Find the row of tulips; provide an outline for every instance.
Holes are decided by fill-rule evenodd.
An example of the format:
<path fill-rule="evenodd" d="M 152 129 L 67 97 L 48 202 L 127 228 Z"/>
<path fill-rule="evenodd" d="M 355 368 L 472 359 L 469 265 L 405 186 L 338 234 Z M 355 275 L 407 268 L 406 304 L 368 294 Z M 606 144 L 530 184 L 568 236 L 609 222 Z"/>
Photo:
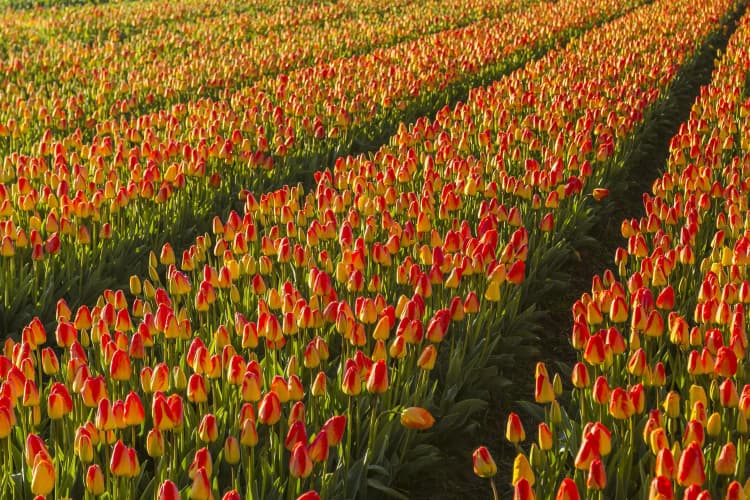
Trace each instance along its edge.
<path fill-rule="evenodd" d="M 530 340 L 520 329 L 529 300 L 561 237 L 554 218 L 582 204 L 586 180 L 595 171 L 610 169 L 661 92 L 668 90 L 677 65 L 685 63 L 734 6 L 730 0 L 716 0 L 699 6 L 682 0 L 654 3 L 586 35 L 567 50 L 554 53 L 487 89 L 472 92 L 469 102 L 403 129 L 374 156 L 341 159 L 333 170 L 317 173 L 315 188 L 287 187 L 257 196 L 244 192 L 244 214 L 213 219 L 212 230 L 182 252 L 167 244 L 149 258 L 148 276 L 132 277 L 129 292 L 106 290 L 93 305 L 71 309 L 62 299 L 57 305 L 54 335 L 59 351 L 47 346 L 47 331 L 38 319 L 24 327 L 20 342 L 6 342 L 1 390 L 7 494 L 72 495 L 133 492 L 170 498 L 181 491 L 195 499 L 213 496 L 283 498 L 314 490 L 327 497 L 400 495 L 392 481 L 423 470 L 439 457 L 426 428 L 445 438 L 483 404 L 467 398 L 497 347 Z M 612 93 L 642 95 L 628 107 L 604 99 Z M 558 143 L 565 162 L 551 161 Z M 556 84 L 568 78 L 564 99 Z M 560 121 L 541 118 L 552 108 Z M 604 130 L 618 122 L 617 135 Z M 11 473 L 25 459 L 21 474 Z M 534 190 L 547 191 L 547 202 Z"/>
<path fill-rule="evenodd" d="M 477 78 L 513 67 L 550 44 L 565 40 L 571 33 L 618 14 L 635 3 L 606 0 L 575 0 L 535 6 L 498 20 L 449 31 L 351 59 L 341 59 L 267 80 L 267 93 L 258 86 L 240 91 L 227 100 L 201 99 L 129 120 L 117 114 L 97 125 L 97 134 L 88 140 L 80 128 L 60 139 L 48 129 L 38 140 L 25 135 L 18 137 L 36 142 L 34 154 L 10 153 L 0 168 L 0 265 L 4 312 L 1 319 L 7 330 L 29 320 L 29 301 L 52 309 L 48 286 L 69 288 L 68 296 L 84 295 L 89 287 L 117 275 L 112 268 L 140 250 L 144 240 L 155 246 L 192 228 L 227 205 L 236 185 L 255 190 L 282 177 L 299 177 L 302 169 L 310 170 L 312 156 L 349 149 L 357 131 L 376 130 L 405 116 L 410 110 L 434 108 L 440 94 L 453 91 Z M 378 74 L 391 75 L 381 80 Z"/>
<path fill-rule="evenodd" d="M 519 451 L 512 471 L 516 499 L 549 498 L 567 499 L 590 498 L 708 499 L 712 498 L 743 499 L 750 495 L 748 420 L 750 416 L 750 372 L 747 365 L 746 309 L 750 296 L 747 268 L 749 251 L 747 207 L 749 155 L 747 117 L 750 107 L 748 80 L 750 73 L 750 14 L 744 15 L 716 69 L 710 85 L 702 88 L 688 118 L 671 139 L 667 169 L 643 198 L 644 217 L 623 220 L 621 230 L 628 244 L 615 252 L 616 273 L 609 270 L 594 278 L 590 294 L 585 292 L 572 308 L 574 323 L 570 341 L 579 358 L 571 373 L 572 391 L 564 391 L 562 381 L 551 377 L 543 364 L 537 364 L 535 400 L 545 408 L 536 439 L 524 450 L 525 433 L 517 415 L 508 417 L 506 437 Z M 474 454 L 475 472 L 482 477 L 492 477 L 497 470 L 488 448 L 480 447 Z"/>
<path fill-rule="evenodd" d="M 35 152 L 38 140 L 48 127 L 62 137 L 80 128 L 87 132 L 103 121 L 122 116 L 128 118 L 168 108 L 173 104 L 210 96 L 217 98 L 227 93 L 294 70 L 362 53 L 495 17 L 522 7 L 526 2 L 474 0 L 453 0 L 446 2 L 425 0 L 414 3 L 387 2 L 388 9 L 372 10 L 373 5 L 349 6 L 350 16 L 328 17 L 334 7 L 303 8 L 304 15 L 297 19 L 289 10 L 300 10 L 299 5 L 273 7 L 267 14 L 242 2 L 224 3 L 206 1 L 162 9 L 161 3 L 133 3 L 91 8 L 68 8 L 62 16 L 51 10 L 46 17 L 31 16 L 17 29 L 20 22 L 12 17 L 7 23 L 17 31 L 6 40 L 8 56 L 1 68 L 9 101 L 0 114 L 4 133 L 22 136 L 1 146 L 3 154 L 9 153 L 8 146 L 25 154 Z M 92 28 L 91 19 L 106 20 Z M 137 29 L 129 28 L 128 23 L 136 23 Z"/>

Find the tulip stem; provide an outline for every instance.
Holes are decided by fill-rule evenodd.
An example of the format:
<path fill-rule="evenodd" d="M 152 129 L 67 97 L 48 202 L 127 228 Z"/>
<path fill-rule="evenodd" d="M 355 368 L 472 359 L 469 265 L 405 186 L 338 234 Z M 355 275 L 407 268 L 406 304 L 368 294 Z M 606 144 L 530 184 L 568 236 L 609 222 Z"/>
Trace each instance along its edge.
<path fill-rule="evenodd" d="M 494 500 L 499 500 L 499 497 L 496 485 L 494 479 L 495 478 L 490 478 L 490 483 L 493 494 L 493 496 Z"/>

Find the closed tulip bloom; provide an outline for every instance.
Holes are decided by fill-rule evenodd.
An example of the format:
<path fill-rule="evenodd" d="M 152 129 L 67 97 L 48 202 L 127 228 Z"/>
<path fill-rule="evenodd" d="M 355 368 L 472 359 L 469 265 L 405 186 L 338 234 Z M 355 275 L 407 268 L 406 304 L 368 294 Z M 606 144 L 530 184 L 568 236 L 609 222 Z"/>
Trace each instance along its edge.
<path fill-rule="evenodd" d="M 14 410 L 11 405 L 12 403 L 8 402 L 8 404 L 0 405 L 0 439 L 4 439 L 9 436 L 15 423 L 15 414 Z"/>
<path fill-rule="evenodd" d="M 329 449 L 327 433 L 326 429 L 324 427 L 313 439 L 308 450 L 311 460 L 315 463 L 325 462 L 328 458 L 329 454 Z"/>
<path fill-rule="evenodd" d="M 51 420 L 59 419 L 68 414 L 73 410 L 73 401 L 67 388 L 61 382 L 55 382 L 51 388 L 48 398 L 48 414 Z"/>
<path fill-rule="evenodd" d="M 252 447 L 256 446 L 258 442 L 258 437 L 256 424 L 253 419 L 247 419 L 243 422 L 240 437 L 240 442 L 243 446 Z"/>
<path fill-rule="evenodd" d="M 207 475 L 211 476 L 213 469 L 213 462 L 211 454 L 207 446 L 199 449 L 195 452 L 193 460 L 188 469 L 188 476 L 192 479 L 200 469 L 204 469 Z"/>
<path fill-rule="evenodd" d="M 588 489 L 598 490 L 602 490 L 606 487 L 607 481 L 607 477 L 604 465 L 601 459 L 597 458 L 592 461 L 590 465 L 586 484 Z"/>
<path fill-rule="evenodd" d="M 204 377 L 194 372 L 189 378 L 187 386 L 187 393 L 188 401 L 198 404 L 207 402 L 208 398 Z"/>
<path fill-rule="evenodd" d="M 604 341 L 602 335 L 591 335 L 588 340 L 584 352 L 584 360 L 591 365 L 599 365 L 603 364 L 606 358 Z"/>
<path fill-rule="evenodd" d="M 734 474 L 737 461 L 737 453 L 736 448 L 733 442 L 729 442 L 722 447 L 719 455 L 714 464 L 714 468 L 717 474 L 730 476 Z"/>
<path fill-rule="evenodd" d="M 127 352 L 123 350 L 117 349 L 111 359 L 109 372 L 111 379 L 119 381 L 128 381 L 132 372 L 130 358 Z"/>
<path fill-rule="evenodd" d="M 170 480 L 165 480 L 160 486 L 157 495 L 157 500 L 180 500 L 181 496 L 178 488 L 175 483 Z"/>
<path fill-rule="evenodd" d="M 433 416 L 426 409 L 419 407 L 410 407 L 402 410 L 400 417 L 400 421 L 403 426 L 409 429 L 424 430 L 431 428 L 434 424 L 435 420 Z"/>
<path fill-rule="evenodd" d="M 148 455 L 153 458 L 157 458 L 163 456 L 165 450 L 164 445 L 164 440 L 163 435 L 159 429 L 154 428 L 149 431 L 147 435 L 146 446 L 146 450 Z"/>
<path fill-rule="evenodd" d="M 700 486 L 705 482 L 704 459 L 702 451 L 698 443 L 693 442 L 684 449 L 680 457 L 678 466 L 677 479 L 679 484 L 684 487 L 695 485 Z"/>
<path fill-rule="evenodd" d="M 132 473 L 131 469 L 131 465 L 128 454 L 128 448 L 118 439 L 113 449 L 110 462 L 110 470 L 113 475 L 119 477 L 124 476 L 128 476 Z"/>
<path fill-rule="evenodd" d="M 276 392 L 272 391 L 266 393 L 258 407 L 258 421 L 263 424 L 271 426 L 276 424 L 279 420 L 281 416 L 281 402 Z"/>
<path fill-rule="evenodd" d="M 145 419 L 145 411 L 142 405 L 140 398 L 136 392 L 130 391 L 126 398 L 124 405 L 124 420 L 127 425 L 134 426 L 141 425 Z"/>
<path fill-rule="evenodd" d="M 429 371 L 433 369 L 435 365 L 437 358 L 437 349 L 434 344 L 430 344 L 425 346 L 420 355 L 417 362 L 418 367 L 424 370 Z"/>
<path fill-rule="evenodd" d="M 93 496 L 99 496 L 103 494 L 105 489 L 104 478 L 104 474 L 101 468 L 97 463 L 88 467 L 85 479 L 86 490 Z"/>
<path fill-rule="evenodd" d="M 723 346 L 718 349 L 715 360 L 713 370 L 714 374 L 724 377 L 733 377 L 737 371 L 738 363 L 737 357 L 733 350 L 727 346 Z"/>
<path fill-rule="evenodd" d="M 702 447 L 704 443 L 705 438 L 705 434 L 703 426 L 699 421 L 695 420 L 691 420 L 687 423 L 683 438 L 682 444 L 684 448 L 689 444 L 694 442 Z"/>
<path fill-rule="evenodd" d="M 492 456 L 487 448 L 482 446 L 474 450 L 472 458 L 473 458 L 474 473 L 481 478 L 489 478 L 494 476 L 497 472 L 497 466 Z"/>
<path fill-rule="evenodd" d="M 522 424 L 519 416 L 515 413 L 511 412 L 508 417 L 506 428 L 506 432 L 505 436 L 508 441 L 514 444 L 519 443 L 524 441 L 526 436 L 525 431 Z"/>
<path fill-rule="evenodd" d="M 706 426 L 706 432 L 709 436 L 713 437 L 717 437 L 720 433 L 722 428 L 721 415 L 717 412 L 713 412 L 709 417 Z"/>
<path fill-rule="evenodd" d="M 726 378 L 719 387 L 719 401 L 724 408 L 734 408 L 738 406 L 739 402 L 739 395 L 735 384 L 732 379 Z"/>
<path fill-rule="evenodd" d="M 577 362 L 574 366 L 571 376 L 573 386 L 579 389 L 587 387 L 590 385 L 590 379 L 588 369 L 585 364 L 581 362 Z"/>
<path fill-rule="evenodd" d="M 533 488 L 527 479 L 522 478 L 514 485 L 514 493 L 513 500 L 536 500 L 535 494 Z"/>
<path fill-rule="evenodd" d="M 649 492 L 649 500 L 674 500 L 674 490 L 672 482 L 669 477 L 661 476 L 657 476 L 651 481 Z"/>
<path fill-rule="evenodd" d="M 661 427 L 657 427 L 650 432 L 649 438 L 649 442 L 651 449 L 652 453 L 657 454 L 661 450 L 669 447 L 669 441 L 665 429 Z"/>
<path fill-rule="evenodd" d="M 580 496 L 575 481 L 569 478 L 564 478 L 561 483 L 557 491 L 556 495 L 555 500 L 580 500 Z"/>
<path fill-rule="evenodd" d="M 190 489 L 189 498 L 192 500 L 208 500 L 213 498 L 212 494 L 210 481 L 208 473 L 204 467 L 199 467 L 193 475 L 192 479 L 193 481 Z"/>
<path fill-rule="evenodd" d="M 592 394 L 594 401 L 601 405 L 605 405 L 609 403 L 610 399 L 611 391 L 609 384 L 606 377 L 602 376 L 597 377 L 592 388 Z"/>
<path fill-rule="evenodd" d="M 727 488 L 726 500 L 746 500 L 748 493 L 748 488 L 743 488 L 739 481 L 735 481 L 737 480 L 731 482 Z"/>
<path fill-rule="evenodd" d="M 676 466 L 673 453 L 671 451 L 668 447 L 665 447 L 660 450 L 656 456 L 656 459 L 654 472 L 656 476 L 661 476 L 671 480 L 675 478 Z"/>
<path fill-rule="evenodd" d="M 388 373 L 388 369 L 385 361 L 381 360 L 374 364 L 367 379 L 366 387 L 369 393 L 378 394 L 387 391 L 389 386 Z"/>
<path fill-rule="evenodd" d="M 46 458 L 42 458 L 34 462 L 36 462 L 33 468 L 31 484 L 31 492 L 35 495 L 40 495 L 44 497 L 51 493 L 55 486 L 55 479 L 56 475 L 54 467 L 51 461 Z"/>
<path fill-rule="evenodd" d="M 535 476 L 528 460 L 523 453 L 519 453 L 514 460 L 513 469 L 512 485 L 514 485 L 522 478 L 526 478 L 530 485 L 533 486 L 535 482 Z"/>
<path fill-rule="evenodd" d="M 290 474 L 296 478 L 307 478 L 312 472 L 313 463 L 310 457 L 306 446 L 304 443 L 298 442 L 291 451 L 291 455 L 289 465 Z"/>
<path fill-rule="evenodd" d="M 535 392 L 535 402 L 542 404 L 551 402 L 555 400 L 555 395 L 552 384 L 550 381 L 549 377 L 544 374 L 540 374 L 536 377 Z"/>
<path fill-rule="evenodd" d="M 596 422 L 588 424 L 585 426 L 583 436 L 585 440 L 592 440 L 596 445 L 596 449 L 599 455 L 604 456 L 608 455 L 612 451 L 611 436 L 611 432 L 605 425 L 600 422 Z"/>
<path fill-rule="evenodd" d="M 286 438 L 285 442 L 285 446 L 287 450 L 291 451 L 296 444 L 300 442 L 307 444 L 307 435 L 305 426 L 304 422 L 298 421 L 294 421 L 290 426 Z"/>
<path fill-rule="evenodd" d="M 56 374 L 59 370 L 59 361 L 54 351 L 51 347 L 47 347 L 42 350 L 42 367 L 44 374 L 48 375 L 48 376 Z"/>
<path fill-rule="evenodd" d="M 588 439 L 583 439 L 578 452 L 575 458 L 574 465 L 576 469 L 585 471 L 589 469 L 592 461 L 600 456 L 598 452 L 598 445 L 595 439 L 590 438 Z"/>
<path fill-rule="evenodd" d="M 198 427 L 198 435 L 203 443 L 211 443 L 217 440 L 218 436 L 218 426 L 216 418 L 212 413 L 204 415 Z"/>
<path fill-rule="evenodd" d="M 618 387 L 613 390 L 610 397 L 609 412 L 615 419 L 621 420 L 629 418 L 635 413 L 635 408 L 627 392 L 623 389 Z"/>
<path fill-rule="evenodd" d="M 671 391 L 667 395 L 663 404 L 663 407 L 667 416 L 671 418 L 675 418 L 679 416 L 680 412 L 680 395 L 675 391 Z"/>
<path fill-rule="evenodd" d="M 359 371 L 355 365 L 349 365 L 346 369 L 342 381 L 342 392 L 349 396 L 356 396 L 360 394 L 362 385 Z"/>
<path fill-rule="evenodd" d="M 232 436 L 228 436 L 225 440 L 224 447 L 224 458 L 226 462 L 230 465 L 235 465 L 239 463 L 240 459 L 240 442 L 236 437 Z"/>
<path fill-rule="evenodd" d="M 541 450 L 550 450 L 552 447 L 553 439 L 552 432 L 549 427 L 546 423 L 543 422 L 538 425 L 538 444 Z"/>
<path fill-rule="evenodd" d="M 325 372 L 321 371 L 315 376 L 311 390 L 311 394 L 316 397 L 324 396 L 326 394 L 327 386 L 327 380 Z"/>
<path fill-rule="evenodd" d="M 336 446 L 340 443 L 346 428 L 346 415 L 340 415 L 338 416 L 334 416 L 328 419 L 324 425 L 327 437 L 329 446 Z"/>

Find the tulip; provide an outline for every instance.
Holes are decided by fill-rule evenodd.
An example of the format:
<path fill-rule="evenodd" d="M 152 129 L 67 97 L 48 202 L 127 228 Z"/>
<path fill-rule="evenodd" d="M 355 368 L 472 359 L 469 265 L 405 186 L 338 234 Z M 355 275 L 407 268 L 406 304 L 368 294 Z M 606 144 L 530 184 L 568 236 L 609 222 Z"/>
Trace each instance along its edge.
<path fill-rule="evenodd" d="M 198 404 L 207 402 L 208 398 L 204 377 L 194 372 L 189 378 L 187 386 L 187 393 L 188 401 Z"/>
<path fill-rule="evenodd" d="M 497 472 L 497 467 L 492 456 L 487 448 L 483 446 L 481 446 L 474 451 L 473 455 L 474 473 L 481 478 L 489 478 L 494 476 Z"/>
<path fill-rule="evenodd" d="M 86 490 L 94 496 L 99 496 L 103 494 L 105 489 L 104 478 L 104 474 L 101 468 L 97 463 L 88 467 L 85 479 Z"/>
<path fill-rule="evenodd" d="M 672 482 L 668 477 L 658 476 L 651 481 L 649 492 L 649 500 L 675 500 L 674 491 Z"/>
<path fill-rule="evenodd" d="M 433 416 L 425 409 L 420 407 L 410 407 L 402 410 L 400 417 L 400 421 L 403 426 L 409 429 L 424 430 L 431 428 L 434 424 L 435 420 Z"/>
<path fill-rule="evenodd" d="M 719 455 L 714 464 L 714 468 L 717 474 L 730 476 L 734 474 L 737 461 L 737 452 L 734 443 L 730 442 L 722 447 Z"/>
<path fill-rule="evenodd" d="M 346 428 L 346 416 L 341 415 L 329 418 L 326 422 L 323 427 L 326 431 L 329 446 L 337 446 L 340 442 Z"/>
<path fill-rule="evenodd" d="M 693 441 L 684 449 L 680 457 L 678 466 L 677 479 L 680 485 L 685 487 L 693 485 L 701 486 L 705 481 L 704 462 L 703 454 L 699 444 Z"/>
<path fill-rule="evenodd" d="M 525 431 L 522 424 L 519 416 L 515 413 L 511 412 L 508 417 L 505 436 L 508 441 L 515 444 L 525 441 Z"/>
<path fill-rule="evenodd" d="M 668 447 L 663 447 L 658 453 L 656 457 L 655 468 L 654 472 L 656 476 L 661 476 L 669 479 L 673 479 L 675 475 L 676 467 L 674 459 L 674 456 Z"/>
<path fill-rule="evenodd" d="M 555 499 L 558 500 L 580 500 L 578 489 L 575 482 L 569 478 L 564 478 L 561 483 L 557 491 Z"/>
<path fill-rule="evenodd" d="M 533 489 L 531 485 L 527 479 L 522 478 L 514 485 L 514 493 L 513 500 L 535 500 L 535 494 Z"/>
<path fill-rule="evenodd" d="M 114 380 L 121 381 L 129 381 L 132 372 L 130 358 L 127 352 L 123 350 L 117 349 L 111 359 L 109 373 L 110 377 Z"/>
<path fill-rule="evenodd" d="M 209 413 L 204 415 L 198 427 L 198 435 L 203 443 L 211 443 L 217 440 L 219 431 L 216 418 L 213 414 Z"/>
<path fill-rule="evenodd" d="M 208 500 L 213 498 L 208 471 L 203 467 L 198 467 L 194 473 L 192 479 L 192 484 L 190 488 L 189 498 L 193 500 Z"/>
<path fill-rule="evenodd" d="M 129 476 L 132 474 L 131 463 L 128 454 L 128 448 L 118 439 L 113 449 L 110 462 L 110 470 L 113 475 L 118 476 Z"/>
<path fill-rule="evenodd" d="M 551 383 L 548 376 L 543 374 L 539 374 L 536 378 L 536 384 L 534 397 L 536 402 L 542 404 L 552 402 L 555 398 L 555 394 Z"/>
<path fill-rule="evenodd" d="M 289 465 L 289 469 L 292 477 L 299 478 L 307 478 L 312 472 L 313 463 L 310 457 L 305 443 L 298 442 L 292 450 Z"/>
<path fill-rule="evenodd" d="M 230 465 L 235 465 L 239 463 L 240 459 L 240 442 L 236 437 L 232 436 L 228 436 L 225 440 L 224 447 L 224 458 L 226 462 Z"/>
<path fill-rule="evenodd" d="M 281 414 L 281 402 L 276 392 L 270 390 L 263 398 L 258 408 L 258 421 L 263 424 L 271 426 L 275 425 L 280 420 Z"/>
<path fill-rule="evenodd" d="M 553 443 L 553 437 L 552 432 L 549 427 L 546 423 L 543 422 L 538 425 L 538 444 L 541 450 L 551 450 Z"/>
<path fill-rule="evenodd" d="M 179 490 L 175 483 L 170 480 L 165 480 L 160 486 L 157 495 L 157 500 L 178 500 L 181 498 Z"/>
<path fill-rule="evenodd" d="M 55 486 L 55 470 L 51 461 L 46 458 L 38 459 L 33 467 L 31 485 L 31 492 L 36 495 L 40 495 L 44 497 L 51 493 Z"/>
<path fill-rule="evenodd" d="M 512 485 L 516 485 L 518 481 L 522 478 L 526 479 L 529 483 L 529 485 L 533 487 L 535 480 L 535 476 L 526 456 L 522 453 L 518 453 L 514 461 L 513 470 Z"/>
<path fill-rule="evenodd" d="M 255 447 L 258 442 L 258 437 L 256 425 L 255 420 L 247 418 L 242 424 L 242 427 L 240 437 L 240 443 L 244 446 L 251 447 Z"/>
<path fill-rule="evenodd" d="M 590 465 L 586 484 L 588 489 L 602 490 L 606 487 L 607 481 L 607 476 L 602 460 L 597 458 L 592 461 Z"/>
<path fill-rule="evenodd" d="M 158 428 L 154 428 L 149 431 L 147 436 L 146 445 L 146 450 L 148 455 L 153 458 L 157 458 L 163 456 L 165 450 L 163 434 L 161 432 Z"/>
<path fill-rule="evenodd" d="M 329 451 L 327 432 L 324 427 L 313 439 L 308 450 L 311 460 L 315 463 L 324 462 L 328 459 Z"/>
<path fill-rule="evenodd" d="M 388 378 L 388 370 L 385 361 L 381 360 L 374 364 L 367 379 L 366 387 L 369 392 L 375 394 L 383 393 L 388 390 L 389 383 Z"/>

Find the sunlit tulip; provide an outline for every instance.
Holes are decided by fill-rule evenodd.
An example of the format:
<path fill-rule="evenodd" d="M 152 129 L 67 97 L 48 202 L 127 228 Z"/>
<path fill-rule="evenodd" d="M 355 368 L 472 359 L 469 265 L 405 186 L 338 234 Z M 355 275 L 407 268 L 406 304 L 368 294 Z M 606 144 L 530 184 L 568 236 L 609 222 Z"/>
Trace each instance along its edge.
<path fill-rule="evenodd" d="M 578 489 L 575 483 L 572 479 L 568 478 L 564 478 L 561 483 L 557 491 L 555 499 L 558 500 L 580 500 Z"/>
<path fill-rule="evenodd" d="M 485 446 L 481 446 L 474 451 L 473 456 L 474 472 L 478 477 L 487 478 L 494 476 L 497 472 L 497 468 L 492 456 Z"/>
<path fill-rule="evenodd" d="M 515 485 L 522 478 L 526 479 L 531 487 L 535 482 L 535 475 L 525 455 L 519 452 L 514 460 L 513 469 L 512 485 Z"/>
<path fill-rule="evenodd" d="M 677 477 L 678 482 L 681 486 L 702 485 L 705 481 L 704 460 L 702 451 L 698 443 L 693 442 L 684 449 L 680 457 L 678 466 Z"/>
<path fill-rule="evenodd" d="M 31 487 L 31 492 L 36 495 L 47 496 L 55 487 L 55 481 L 56 473 L 53 465 L 51 461 L 45 458 L 43 458 L 35 462 L 32 472 Z"/>
<path fill-rule="evenodd" d="M 512 443 L 519 443 L 524 441 L 526 436 L 525 431 L 522 424 L 519 416 L 515 413 L 511 412 L 508 417 L 505 436 L 508 441 Z"/>
<path fill-rule="evenodd" d="M 408 429 L 425 430 L 430 428 L 434 425 L 435 419 L 426 409 L 419 407 L 409 407 L 401 411 L 400 420 L 401 424 Z"/>

